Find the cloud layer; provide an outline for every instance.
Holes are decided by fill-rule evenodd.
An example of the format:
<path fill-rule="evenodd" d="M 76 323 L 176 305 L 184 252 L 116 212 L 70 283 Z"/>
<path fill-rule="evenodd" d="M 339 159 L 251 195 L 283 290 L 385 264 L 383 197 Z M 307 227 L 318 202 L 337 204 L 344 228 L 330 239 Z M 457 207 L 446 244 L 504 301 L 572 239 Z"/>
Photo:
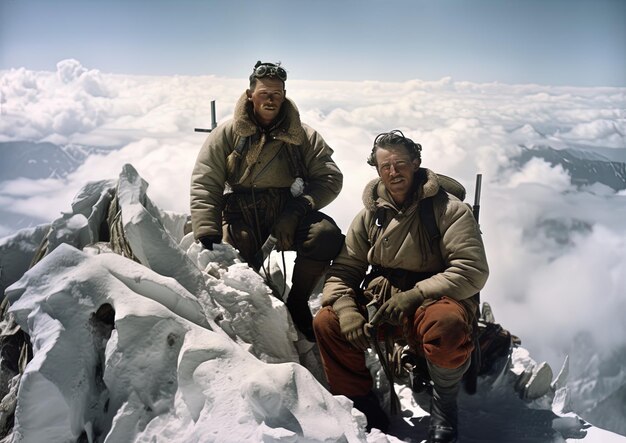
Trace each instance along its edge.
<path fill-rule="evenodd" d="M 535 159 L 518 171 L 510 160 L 519 152 L 519 146 L 549 145 L 555 148 L 589 146 L 613 148 L 626 148 L 626 88 L 573 88 L 536 85 L 476 84 L 444 78 L 433 82 L 415 80 L 399 83 L 367 82 L 323 82 L 288 80 L 288 95 L 296 101 L 303 120 L 318 130 L 335 151 L 334 157 L 346 176 L 343 193 L 326 210 L 345 230 L 359 208 L 362 187 L 375 173 L 365 162 L 376 134 L 396 128 L 423 145 L 423 165 L 463 181 L 472 197 L 475 173 L 483 173 L 481 222 L 492 275 L 481 297 L 492 304 L 497 319 L 522 338 L 535 354 L 557 366 L 560 351 L 570 346 L 576 331 L 587 330 L 610 349 L 626 338 L 626 293 L 626 196 L 597 186 L 577 191 L 565 170 Z M 0 209 L 50 220 L 68 208 L 74 195 L 86 181 L 117 177 L 124 163 L 131 163 L 150 184 L 149 196 L 164 209 L 188 213 L 189 181 L 195 158 L 205 136 L 192 130 L 210 125 L 210 100 L 217 100 L 218 123 L 230 117 L 236 100 L 246 87 L 246 80 L 211 77 L 145 77 L 112 75 L 86 68 L 75 60 L 60 61 L 55 72 L 39 72 L 17 69 L 0 72 L 0 141 L 48 141 L 58 144 L 72 143 L 117 148 L 104 155 L 94 155 L 65 179 L 0 181 Z M 0 221 L 0 236 L 10 234 L 12 228 Z"/>

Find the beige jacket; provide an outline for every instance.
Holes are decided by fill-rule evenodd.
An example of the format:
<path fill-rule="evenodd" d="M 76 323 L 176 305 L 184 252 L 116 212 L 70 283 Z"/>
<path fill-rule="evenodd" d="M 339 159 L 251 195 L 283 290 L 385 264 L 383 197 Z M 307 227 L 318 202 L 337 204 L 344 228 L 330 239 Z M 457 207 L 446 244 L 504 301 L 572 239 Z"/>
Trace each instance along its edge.
<path fill-rule="evenodd" d="M 191 179 L 191 214 L 193 231 L 196 239 L 208 235 L 222 235 L 222 215 L 225 188 L 227 184 L 233 189 L 244 189 L 289 188 L 296 177 L 298 170 L 293 167 L 295 156 L 289 154 L 288 150 L 300 150 L 296 155 L 300 157 L 306 184 L 303 196 L 312 203 L 313 209 L 320 209 L 336 198 L 342 188 L 343 176 L 331 157 L 333 151 L 316 131 L 301 122 L 298 110 L 293 102 L 287 98 L 283 104 L 279 122 L 268 131 L 263 131 L 251 118 L 251 104 L 244 93 L 237 102 L 233 118 L 213 130 L 207 138 L 198 155 Z M 242 137 L 250 137 L 251 144 L 245 155 L 239 156 L 233 151 Z"/>
<path fill-rule="evenodd" d="M 415 272 L 436 272 L 436 274 L 417 283 L 414 288 L 425 298 L 425 304 L 444 296 L 469 303 L 469 299 L 483 287 L 488 277 L 488 267 L 484 248 L 479 229 L 469 206 L 440 188 L 438 176 L 428 169 L 420 168 L 416 173 L 416 179 L 420 184 L 407 208 L 402 210 L 396 207 L 379 178 L 366 185 L 363 197 L 364 207 L 354 219 L 348 231 L 343 249 L 333 263 L 323 290 L 322 306 L 333 305 L 337 299 L 359 287 L 370 264 L 388 268 L 409 270 Z M 427 234 L 419 219 L 418 206 L 421 200 L 428 197 L 434 197 L 433 205 L 436 223 L 441 234 L 438 247 L 431 248 Z M 379 208 L 386 213 L 382 220 L 386 220 L 381 228 L 376 228 L 376 213 Z"/>

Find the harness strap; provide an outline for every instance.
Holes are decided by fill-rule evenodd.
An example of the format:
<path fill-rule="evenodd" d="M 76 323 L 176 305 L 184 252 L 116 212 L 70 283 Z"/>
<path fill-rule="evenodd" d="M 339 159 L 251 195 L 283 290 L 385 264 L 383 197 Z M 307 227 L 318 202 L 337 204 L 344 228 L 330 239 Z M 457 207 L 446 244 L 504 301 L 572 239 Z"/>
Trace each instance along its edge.
<path fill-rule="evenodd" d="M 433 251 L 437 241 L 441 240 L 441 234 L 437 226 L 435 216 L 433 204 L 433 196 L 420 201 L 418 208 L 420 220 L 427 234 L 431 251 Z"/>

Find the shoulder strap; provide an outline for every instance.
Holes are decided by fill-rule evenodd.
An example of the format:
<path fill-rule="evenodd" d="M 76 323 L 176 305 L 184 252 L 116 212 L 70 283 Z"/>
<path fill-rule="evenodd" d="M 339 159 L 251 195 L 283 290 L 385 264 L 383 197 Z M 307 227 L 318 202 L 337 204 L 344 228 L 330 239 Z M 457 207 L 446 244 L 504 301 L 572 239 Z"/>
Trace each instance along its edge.
<path fill-rule="evenodd" d="M 239 156 L 242 156 L 243 152 L 248 145 L 249 145 L 250 138 L 249 136 L 247 137 L 240 137 L 239 141 L 235 147 L 234 150 Z"/>
<path fill-rule="evenodd" d="M 436 223 L 436 222 L 433 204 L 433 197 L 423 199 L 419 203 L 419 208 L 418 208 L 420 220 L 428 237 L 429 242 L 432 249 L 436 242 L 441 238 L 441 234 Z"/>
<path fill-rule="evenodd" d="M 435 196 L 421 200 L 419 204 L 419 216 L 427 235 L 432 249 L 435 245 L 435 241 L 437 241 L 442 237 L 437 226 L 435 216 L 433 203 Z M 453 195 L 463 201 L 466 196 L 466 191 L 463 185 L 456 180 L 448 176 L 441 174 L 437 174 L 438 179 L 442 190 Z"/>
<path fill-rule="evenodd" d="M 287 153 L 287 158 L 291 172 L 294 177 L 301 177 L 306 181 L 308 178 L 307 169 L 304 161 L 304 157 L 302 151 L 304 149 L 304 145 L 309 143 L 305 136 L 305 142 L 301 145 L 286 145 L 284 149 L 286 149 Z"/>

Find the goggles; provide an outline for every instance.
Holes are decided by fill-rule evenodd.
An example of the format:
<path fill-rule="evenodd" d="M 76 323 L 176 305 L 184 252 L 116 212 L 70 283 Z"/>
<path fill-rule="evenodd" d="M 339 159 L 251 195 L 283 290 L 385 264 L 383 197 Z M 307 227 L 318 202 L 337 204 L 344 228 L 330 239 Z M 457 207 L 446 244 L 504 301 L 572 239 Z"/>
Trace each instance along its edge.
<path fill-rule="evenodd" d="M 258 78 L 271 77 L 276 77 L 285 82 L 287 78 L 287 73 L 285 69 L 279 66 L 272 64 L 262 64 L 256 67 L 255 67 L 253 71 L 253 75 Z"/>

